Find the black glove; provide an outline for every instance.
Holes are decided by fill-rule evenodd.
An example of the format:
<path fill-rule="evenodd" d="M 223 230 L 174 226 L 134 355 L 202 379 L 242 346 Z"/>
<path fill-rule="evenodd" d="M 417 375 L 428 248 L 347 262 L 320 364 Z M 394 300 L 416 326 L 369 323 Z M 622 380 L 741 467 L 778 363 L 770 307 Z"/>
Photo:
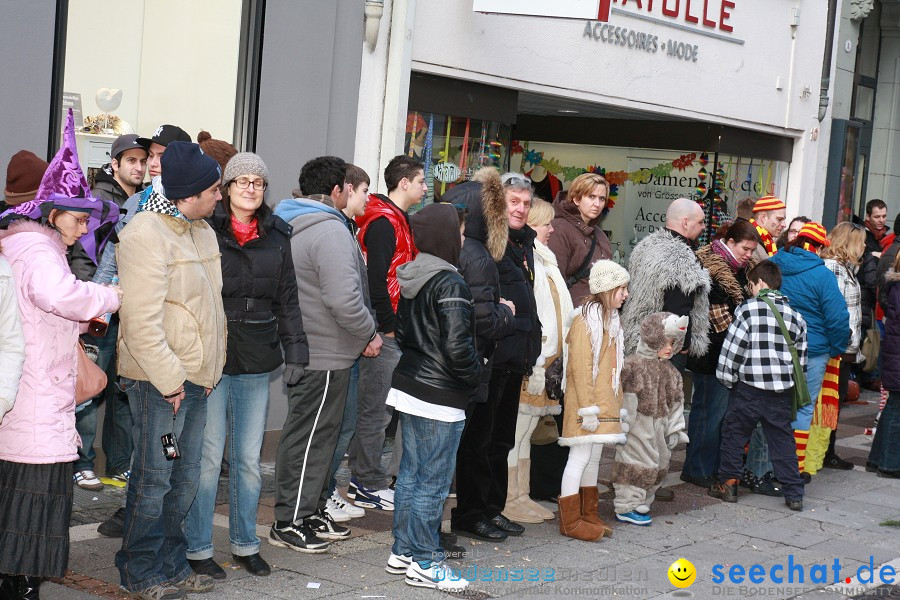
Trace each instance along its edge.
<path fill-rule="evenodd" d="M 283 374 L 283 381 L 288 385 L 296 385 L 305 373 L 305 365 L 294 363 L 286 363 Z"/>

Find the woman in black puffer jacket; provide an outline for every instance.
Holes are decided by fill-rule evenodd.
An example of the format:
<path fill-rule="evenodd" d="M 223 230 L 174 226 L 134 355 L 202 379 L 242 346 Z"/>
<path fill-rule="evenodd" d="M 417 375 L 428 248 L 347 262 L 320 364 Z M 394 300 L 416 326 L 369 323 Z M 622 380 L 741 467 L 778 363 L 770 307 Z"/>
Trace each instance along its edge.
<path fill-rule="evenodd" d="M 209 221 L 217 236 L 221 253 L 222 289 L 228 336 L 223 378 L 208 397 L 207 419 L 198 492 L 185 521 L 188 560 L 195 572 L 224 579 L 224 570 L 213 561 L 212 520 L 225 441 L 229 437 L 230 533 L 233 558 L 254 575 L 268 575 L 271 569 L 260 556 L 255 517 L 261 488 L 259 456 L 265 430 L 270 373 L 285 363 L 283 378 L 288 385 L 297 384 L 309 360 L 309 351 L 303 327 L 290 244 L 291 228 L 264 203 L 264 191 L 268 183 L 268 170 L 260 158 L 253 153 L 239 153 L 229 160 L 223 176 L 223 201 Z"/>

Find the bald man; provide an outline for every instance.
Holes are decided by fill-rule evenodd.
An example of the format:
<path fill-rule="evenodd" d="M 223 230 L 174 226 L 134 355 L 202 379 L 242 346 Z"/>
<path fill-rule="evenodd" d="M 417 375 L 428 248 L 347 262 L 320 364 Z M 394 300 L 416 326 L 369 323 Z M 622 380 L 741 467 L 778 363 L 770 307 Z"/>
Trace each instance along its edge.
<path fill-rule="evenodd" d="M 645 317 L 653 312 L 667 311 L 680 316 L 689 315 L 690 320 L 684 343 L 684 353 L 699 356 L 705 354 L 709 341 L 708 295 L 710 287 L 710 277 L 694 254 L 693 245 L 705 227 L 705 215 L 701 205 L 689 199 L 679 198 L 671 203 L 666 211 L 666 227 L 647 236 L 632 250 L 628 269 L 631 276 L 630 297 L 621 311 L 625 335 L 626 353 L 630 354 L 636 351 L 640 335 L 640 325 Z M 673 358 L 673 364 L 683 371 L 687 356 Z"/>

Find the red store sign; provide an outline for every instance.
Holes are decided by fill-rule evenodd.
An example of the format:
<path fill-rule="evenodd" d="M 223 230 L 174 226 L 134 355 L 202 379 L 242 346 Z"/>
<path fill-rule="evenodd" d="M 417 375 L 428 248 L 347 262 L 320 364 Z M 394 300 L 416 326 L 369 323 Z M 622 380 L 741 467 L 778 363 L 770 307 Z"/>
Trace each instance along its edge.
<path fill-rule="evenodd" d="M 726 33 L 733 33 L 733 27 L 730 22 L 733 11 L 740 0 L 555 0 L 551 2 L 544 0 L 473 0 L 473 11 L 478 12 L 512 14 L 608 21 L 612 6 L 619 6 L 630 11 L 641 12 L 668 19 L 682 21 L 692 25 L 701 25 L 706 28 L 719 30 Z"/>

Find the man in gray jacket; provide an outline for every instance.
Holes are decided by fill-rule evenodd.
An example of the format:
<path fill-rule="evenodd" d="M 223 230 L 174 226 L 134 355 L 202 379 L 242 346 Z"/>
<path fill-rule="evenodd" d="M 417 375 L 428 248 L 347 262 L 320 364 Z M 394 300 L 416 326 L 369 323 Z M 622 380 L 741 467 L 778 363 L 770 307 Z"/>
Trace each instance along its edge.
<path fill-rule="evenodd" d="M 325 509 L 329 495 L 328 480 L 332 458 L 341 425 L 351 368 L 358 356 L 377 356 L 381 344 L 373 315 L 366 306 L 363 284 L 367 270 L 346 221 L 333 204 L 343 191 L 346 163 L 337 157 L 320 157 L 307 162 L 301 170 L 299 182 L 303 197 L 283 200 L 274 212 L 293 227 L 291 245 L 300 302 L 304 310 L 304 326 L 308 337 L 310 356 L 309 367 L 296 385 L 288 386 L 288 414 L 283 428 L 276 459 L 276 521 L 269 534 L 269 544 L 317 554 L 326 551 L 329 541 L 348 537 L 351 530 L 336 523 Z"/>

